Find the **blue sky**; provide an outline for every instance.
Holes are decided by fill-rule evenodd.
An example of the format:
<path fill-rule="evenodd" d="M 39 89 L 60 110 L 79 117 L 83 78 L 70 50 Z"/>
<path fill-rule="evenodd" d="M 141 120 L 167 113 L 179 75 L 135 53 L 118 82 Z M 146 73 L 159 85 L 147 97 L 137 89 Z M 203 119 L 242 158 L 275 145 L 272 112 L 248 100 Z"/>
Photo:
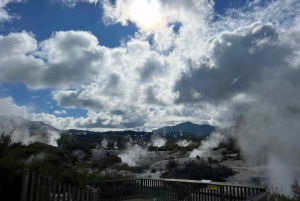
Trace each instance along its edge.
<path fill-rule="evenodd" d="M 19 115 L 31 120 L 41 120 L 61 129 L 74 128 L 96 130 L 119 129 L 151 130 L 163 126 L 188 121 L 211 124 L 223 127 L 232 125 L 237 115 L 257 109 L 258 103 L 275 106 L 298 104 L 298 96 L 294 95 L 298 90 L 299 44 L 292 41 L 299 41 L 298 35 L 300 18 L 298 10 L 300 3 L 296 0 L 273 1 L 249 0 L 232 1 L 214 0 L 188 0 L 184 1 L 158 0 L 32 0 L 0 0 L 0 114 L 10 114 Z M 291 94 L 294 98 L 284 99 Z"/>

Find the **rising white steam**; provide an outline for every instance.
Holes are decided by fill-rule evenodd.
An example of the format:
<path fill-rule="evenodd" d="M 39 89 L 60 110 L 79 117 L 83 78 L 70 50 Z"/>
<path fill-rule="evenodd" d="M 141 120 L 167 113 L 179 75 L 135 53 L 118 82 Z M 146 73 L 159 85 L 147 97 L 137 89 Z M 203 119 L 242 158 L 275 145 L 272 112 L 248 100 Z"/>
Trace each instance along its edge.
<path fill-rule="evenodd" d="M 151 145 L 157 147 L 161 147 L 165 145 L 167 141 L 166 139 L 161 137 L 162 136 L 156 135 L 152 135 L 151 138 Z"/>
<path fill-rule="evenodd" d="M 114 149 L 118 149 L 118 147 L 117 142 L 114 142 Z"/>
<path fill-rule="evenodd" d="M 185 147 L 189 146 L 192 142 L 193 141 L 188 141 L 185 139 L 183 140 L 181 140 L 176 143 L 177 145 L 181 147 Z"/>
<path fill-rule="evenodd" d="M 35 155 L 33 154 L 28 157 L 26 161 L 26 163 L 29 163 L 35 160 L 43 160 L 45 158 L 46 154 L 43 152 L 41 152 Z"/>
<path fill-rule="evenodd" d="M 147 150 L 142 148 L 141 146 L 137 145 L 132 146 L 129 142 L 125 151 L 125 152 L 118 155 L 122 160 L 125 163 L 130 166 L 137 166 L 139 161 L 146 157 L 147 155 Z"/>
<path fill-rule="evenodd" d="M 21 143 L 24 145 L 28 145 L 35 142 L 39 142 L 47 144 L 53 146 L 58 146 L 57 141 L 61 136 L 58 132 L 52 131 L 47 131 L 46 134 L 36 133 L 32 134 L 26 129 L 18 129 L 18 128 L 12 132 L 11 135 L 11 142 L 14 143 Z"/>
<path fill-rule="evenodd" d="M 290 192 L 290 186 L 295 179 L 300 179 L 300 156 L 299 158 L 300 148 L 299 144 L 300 140 L 300 113 L 299 107 L 281 108 L 282 109 L 265 107 L 260 109 L 259 112 L 253 113 L 249 115 L 240 116 L 237 122 L 235 135 L 244 158 L 249 163 L 261 165 L 266 165 L 268 168 L 269 186 L 277 188 L 284 193 L 289 194 Z"/>
<path fill-rule="evenodd" d="M 61 136 L 58 132 L 52 131 L 47 131 L 48 135 L 48 143 L 46 144 L 51 145 L 57 147 L 58 147 L 58 145 L 57 140 L 61 138 Z"/>
<path fill-rule="evenodd" d="M 206 140 L 201 142 L 201 144 L 198 149 L 195 149 L 191 152 L 189 157 L 191 158 L 195 158 L 197 155 L 201 157 L 209 157 L 211 154 L 211 150 L 214 148 L 218 147 L 220 143 L 225 141 L 226 140 L 226 136 L 225 135 L 220 133 L 221 132 L 214 132 L 208 136 Z"/>
<path fill-rule="evenodd" d="M 101 145 L 103 148 L 107 148 L 108 143 L 107 139 L 103 139 L 101 143 Z"/>

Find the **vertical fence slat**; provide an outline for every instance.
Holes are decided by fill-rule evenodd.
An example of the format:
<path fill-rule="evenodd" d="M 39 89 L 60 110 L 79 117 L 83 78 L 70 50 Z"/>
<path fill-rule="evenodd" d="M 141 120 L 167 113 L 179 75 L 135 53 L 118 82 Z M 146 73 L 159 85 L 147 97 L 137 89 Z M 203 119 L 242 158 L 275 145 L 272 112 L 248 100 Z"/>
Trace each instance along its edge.
<path fill-rule="evenodd" d="M 84 200 L 85 195 L 84 197 L 85 193 L 85 192 L 86 191 L 82 190 L 81 197 L 81 201 L 85 201 Z"/>
<path fill-rule="evenodd" d="M 29 178 L 30 171 L 27 169 L 26 168 L 23 172 L 23 181 L 22 188 L 21 201 L 27 201 L 28 186 Z"/>
<path fill-rule="evenodd" d="M 61 195 L 61 191 L 62 183 L 60 182 L 58 182 L 58 192 L 57 190 L 58 194 L 58 198 L 57 201 L 60 201 Z"/>
<path fill-rule="evenodd" d="M 80 201 L 80 188 L 78 188 L 77 191 L 77 201 Z"/>
<path fill-rule="evenodd" d="M 34 188 L 35 180 L 35 172 L 32 173 L 31 184 L 31 190 L 30 197 L 30 201 L 33 201 L 33 197 L 34 195 L 33 194 L 34 190 L 33 192 Z"/>
<path fill-rule="evenodd" d="M 46 197 L 46 201 L 50 201 L 50 194 L 51 182 L 51 178 L 47 179 L 48 183 L 47 181 L 48 184 L 47 185 Z"/>
<path fill-rule="evenodd" d="M 65 201 L 66 195 L 66 190 L 67 186 L 65 182 L 63 185 L 63 191 L 62 200 Z"/>
<path fill-rule="evenodd" d="M 39 173 L 37 183 L 37 187 L 36 200 L 37 201 L 39 200 L 40 184 L 41 178 L 41 176 Z"/>
<path fill-rule="evenodd" d="M 71 185 L 68 185 L 68 193 L 67 200 L 70 201 L 71 199 Z"/>
<path fill-rule="evenodd" d="M 89 196 L 89 192 L 87 190 L 86 192 L 86 201 L 90 201 Z"/>
<path fill-rule="evenodd" d="M 41 200 L 44 201 L 45 199 L 45 195 L 46 181 L 46 177 L 44 176 L 43 178 L 42 187 Z"/>
<path fill-rule="evenodd" d="M 57 186 L 57 182 L 55 179 L 53 182 L 53 186 L 52 197 L 52 201 L 55 201 L 56 193 L 56 186 L 57 188 L 56 184 Z M 59 201 L 58 199 L 57 201 Z"/>

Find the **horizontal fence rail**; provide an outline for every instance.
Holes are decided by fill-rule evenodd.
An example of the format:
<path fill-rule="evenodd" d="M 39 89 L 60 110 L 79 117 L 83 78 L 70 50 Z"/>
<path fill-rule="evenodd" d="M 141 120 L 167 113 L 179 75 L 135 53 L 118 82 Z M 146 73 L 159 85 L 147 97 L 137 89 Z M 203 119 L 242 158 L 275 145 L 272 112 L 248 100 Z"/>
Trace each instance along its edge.
<path fill-rule="evenodd" d="M 23 181 L 22 188 L 21 201 L 97 201 L 97 197 L 98 193 L 95 189 L 82 189 L 69 185 L 60 182 L 40 175 L 30 171 L 26 169 L 23 173 Z"/>
<path fill-rule="evenodd" d="M 212 182 L 208 184 L 204 184 L 199 181 L 191 180 L 163 179 L 128 179 L 126 180 L 112 180 L 106 181 L 88 182 L 88 184 L 94 188 L 98 189 L 98 201 L 107 201 L 112 200 L 117 201 L 134 199 L 160 201 L 240 201 L 244 200 L 259 201 L 264 201 L 266 198 L 266 186 L 258 186 L 236 185 L 218 182 Z"/>

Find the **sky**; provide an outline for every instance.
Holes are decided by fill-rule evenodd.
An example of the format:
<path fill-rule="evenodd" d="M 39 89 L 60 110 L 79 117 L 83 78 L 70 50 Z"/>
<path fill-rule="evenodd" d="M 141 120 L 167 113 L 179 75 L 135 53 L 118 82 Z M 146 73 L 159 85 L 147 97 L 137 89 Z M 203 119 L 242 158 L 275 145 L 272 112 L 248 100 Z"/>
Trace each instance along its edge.
<path fill-rule="evenodd" d="M 250 113 L 264 106 L 282 107 L 299 104 L 300 93 L 300 0 L 294 0 L 164 0 L 0 0 L 0 115 L 7 114 L 17 115 L 33 121 L 42 121 L 60 129 L 80 129 L 100 131 L 109 130 L 150 130 L 187 121 L 224 127 L 232 125 L 239 114 Z"/>

